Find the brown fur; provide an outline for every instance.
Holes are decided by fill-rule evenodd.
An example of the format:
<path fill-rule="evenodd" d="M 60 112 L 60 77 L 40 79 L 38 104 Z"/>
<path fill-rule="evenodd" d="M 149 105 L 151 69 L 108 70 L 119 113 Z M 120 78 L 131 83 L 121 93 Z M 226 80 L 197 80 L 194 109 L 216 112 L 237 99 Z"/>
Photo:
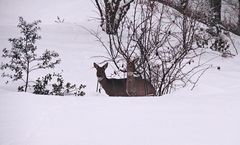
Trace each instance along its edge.
<path fill-rule="evenodd" d="M 127 63 L 127 76 L 126 87 L 126 91 L 129 96 L 152 96 L 156 95 L 156 93 L 155 89 L 150 82 L 144 79 L 138 77 L 134 77 L 134 74 L 132 74 L 136 71 L 135 68 L 135 64 L 136 60 L 132 61 L 128 60 Z"/>
<path fill-rule="evenodd" d="M 94 62 L 94 67 L 95 67 L 97 71 L 97 75 L 98 79 L 100 78 L 99 82 L 104 90 L 105 90 L 106 94 L 110 96 L 128 96 L 126 92 L 126 79 L 109 79 L 106 77 L 105 70 L 107 68 L 108 64 L 107 62 L 104 66 L 101 67 L 99 66 L 95 63 Z"/>

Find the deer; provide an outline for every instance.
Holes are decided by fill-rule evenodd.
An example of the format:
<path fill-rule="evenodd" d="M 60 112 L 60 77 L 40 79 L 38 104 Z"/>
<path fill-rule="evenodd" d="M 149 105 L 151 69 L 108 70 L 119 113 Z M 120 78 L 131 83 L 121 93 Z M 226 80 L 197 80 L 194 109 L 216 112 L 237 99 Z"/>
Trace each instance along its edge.
<path fill-rule="evenodd" d="M 135 70 L 136 72 L 135 63 L 139 60 L 137 59 L 136 59 L 132 61 L 129 59 L 127 59 L 127 74 L 126 89 L 126 93 L 130 96 L 154 96 L 156 95 L 156 91 L 152 84 L 147 80 L 140 77 L 135 77 L 134 74 Z"/>
<path fill-rule="evenodd" d="M 94 67 L 95 67 L 97 71 L 96 73 L 98 80 L 98 81 L 102 87 L 105 91 L 107 95 L 112 96 L 128 96 L 128 94 L 126 92 L 126 83 L 127 79 L 126 78 L 122 79 L 113 79 L 115 78 L 108 79 L 106 76 L 105 71 L 108 66 L 108 63 L 105 64 L 101 67 L 95 63 L 94 62 Z"/>

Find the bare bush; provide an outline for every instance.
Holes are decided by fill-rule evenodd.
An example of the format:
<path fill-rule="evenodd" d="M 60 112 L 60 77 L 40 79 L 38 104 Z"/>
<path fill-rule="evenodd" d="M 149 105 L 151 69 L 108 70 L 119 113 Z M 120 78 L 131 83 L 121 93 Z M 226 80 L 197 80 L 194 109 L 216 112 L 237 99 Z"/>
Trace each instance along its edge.
<path fill-rule="evenodd" d="M 121 21 L 124 17 L 128 11 L 130 7 L 130 4 L 135 0 L 95 0 L 95 3 L 100 15 L 101 19 L 101 26 L 103 31 L 104 31 L 108 34 L 116 34 Z"/>
<path fill-rule="evenodd" d="M 118 70 L 126 74 L 126 60 L 132 60 L 137 57 L 139 60 L 135 67 L 136 69 L 135 75 L 151 82 L 157 91 L 157 95 L 163 95 L 169 93 L 178 88 L 184 87 L 189 83 L 195 86 L 200 77 L 210 66 L 201 63 L 200 57 L 205 51 L 204 46 L 204 40 L 202 34 L 203 29 L 200 29 L 200 26 L 198 22 L 190 17 L 168 8 L 168 7 L 152 1 L 147 3 L 136 1 L 135 0 L 134 5 L 129 14 L 124 17 L 119 25 L 118 30 L 116 34 L 107 34 L 107 43 L 100 34 L 92 31 L 92 33 L 104 47 L 108 53 L 108 60 L 113 62 Z M 183 0 L 181 4 L 183 11 L 188 7 L 188 0 Z"/>

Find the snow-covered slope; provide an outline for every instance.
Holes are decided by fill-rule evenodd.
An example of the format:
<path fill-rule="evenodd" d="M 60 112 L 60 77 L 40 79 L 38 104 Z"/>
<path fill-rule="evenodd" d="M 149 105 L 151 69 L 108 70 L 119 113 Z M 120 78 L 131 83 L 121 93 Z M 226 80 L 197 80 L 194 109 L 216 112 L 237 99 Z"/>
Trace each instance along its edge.
<path fill-rule="evenodd" d="M 20 0 L 22 1 L 16 0 L 1 0 L 0 3 L 0 19 L 1 17 L 0 25 L 16 25 L 19 16 L 21 16 L 27 20 L 28 21 L 32 21 L 37 19 L 41 19 L 42 20 L 44 24 L 53 24 L 56 19 L 57 21 L 57 16 L 58 16 L 66 22 L 78 23 L 82 23 L 87 24 L 87 21 L 89 21 L 97 17 L 95 9 L 92 1 L 90 0 L 70 0 L 72 1 L 66 0 Z"/>
<path fill-rule="evenodd" d="M 1 91 L 0 104 L 0 145 L 68 145 L 70 144 L 77 145 L 157 145 L 161 144 L 166 145 L 239 145 L 240 141 L 239 137 L 240 131 L 239 120 L 240 122 L 239 111 L 239 105 L 240 101 L 239 97 L 226 93 L 220 96 L 219 94 L 209 95 L 204 94 L 195 94 L 183 92 L 158 98 L 145 98 L 97 97 L 71 97 L 39 96 L 26 93 L 17 93 Z"/>
<path fill-rule="evenodd" d="M 82 26 L 89 28 L 97 28 L 97 23 L 93 21 L 88 21 L 89 15 L 85 10 L 91 12 L 94 8 L 89 1 L 71 1 L 66 7 L 76 8 L 71 12 L 70 8 L 66 10 L 66 23 L 61 24 L 53 23 L 56 13 L 45 14 L 51 12 L 63 12 L 51 10 L 56 2 L 50 0 L 48 7 L 43 6 L 47 1 L 36 1 L 36 3 L 31 5 L 30 0 L 24 0 L 24 2 L 34 7 L 23 11 L 28 20 L 35 19 L 43 19 L 42 29 L 40 33 L 43 39 L 38 42 L 39 51 L 43 51 L 49 49 L 59 52 L 62 62 L 55 70 L 61 72 L 62 68 L 65 80 L 78 84 L 82 83 L 88 86 L 85 90 L 87 94 L 83 97 L 67 96 L 62 97 L 56 96 L 46 96 L 36 95 L 29 93 L 20 93 L 15 90 L 19 83 L 10 83 L 6 86 L 3 78 L 0 78 L 0 145 L 225 145 L 240 145 L 240 140 L 239 136 L 240 132 L 240 65 L 240 56 L 228 59 L 219 57 L 211 61 L 213 68 L 208 71 L 200 80 L 198 84 L 193 91 L 186 89 L 179 90 L 171 94 L 160 97 L 143 97 L 139 98 L 135 97 L 128 98 L 114 97 L 109 97 L 104 94 L 95 93 L 97 80 L 93 66 L 93 62 L 100 62 L 101 58 L 93 57 L 105 54 L 104 50 L 86 30 Z M 8 11 L 10 1 L 6 0 L 0 0 L 0 16 L 3 20 L 0 27 L 0 56 L 2 53 L 2 48 L 11 47 L 7 39 L 19 35 L 16 26 L 12 26 L 13 22 L 17 24 L 18 11 Z M 37 7 L 39 3 L 38 8 L 43 8 L 37 14 L 29 15 L 27 11 Z M 31 79 L 36 79 L 36 77 L 47 72 L 38 71 L 31 75 Z M 235 37 L 236 45 L 239 51 L 240 42 L 240 38 Z M 113 69 L 110 65 L 107 69 L 107 76 L 111 74 Z M 12 0 L 16 9 L 22 9 L 17 6 L 20 2 Z M 58 7 L 64 8 L 65 3 L 61 0 Z M 79 16 L 75 11 L 79 5 Z M 68 21 L 67 19 L 70 14 L 73 19 Z M 221 67 L 221 70 L 216 69 L 217 65 Z"/>

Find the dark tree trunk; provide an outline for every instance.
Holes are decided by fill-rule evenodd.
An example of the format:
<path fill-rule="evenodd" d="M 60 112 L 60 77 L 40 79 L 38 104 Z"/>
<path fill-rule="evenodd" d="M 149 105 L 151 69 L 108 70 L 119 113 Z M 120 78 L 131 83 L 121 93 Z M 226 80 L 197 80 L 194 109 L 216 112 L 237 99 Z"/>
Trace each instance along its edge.
<path fill-rule="evenodd" d="M 130 8 L 131 3 L 135 0 L 126 1 L 118 0 L 111 1 L 113 0 L 95 0 L 95 3 L 100 14 L 101 19 L 101 23 L 100 25 L 104 31 L 108 34 L 117 34 L 117 30 L 119 27 L 120 23 L 127 13 Z"/>
<path fill-rule="evenodd" d="M 211 26 L 215 26 L 216 24 L 220 24 L 221 22 L 221 0 L 209 0 L 210 7 L 211 13 L 210 20 L 210 24 Z"/>
<path fill-rule="evenodd" d="M 29 62 L 28 60 L 27 65 L 26 78 L 25 87 L 24 91 L 27 92 L 28 85 L 29 81 Z"/>

